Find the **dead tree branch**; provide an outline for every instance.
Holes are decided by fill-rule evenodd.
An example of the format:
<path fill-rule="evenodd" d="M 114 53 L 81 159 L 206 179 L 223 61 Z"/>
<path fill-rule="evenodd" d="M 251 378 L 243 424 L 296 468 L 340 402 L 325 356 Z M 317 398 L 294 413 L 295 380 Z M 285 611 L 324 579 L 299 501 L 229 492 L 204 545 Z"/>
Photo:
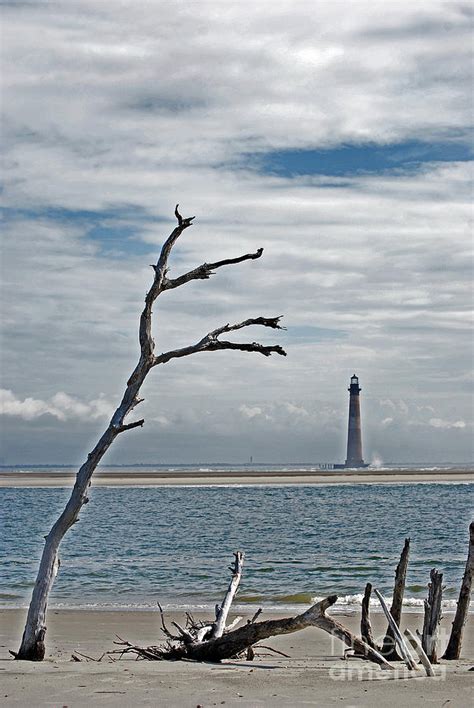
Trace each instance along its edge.
<path fill-rule="evenodd" d="M 407 570 L 409 557 L 410 543 L 410 538 L 405 538 L 404 547 L 401 553 L 400 559 L 395 572 L 395 581 L 391 608 L 389 613 L 393 619 L 396 626 L 400 626 L 401 617 Z M 399 659 L 396 648 L 395 634 L 393 628 L 393 624 L 389 623 L 384 640 L 382 650 L 382 654 L 389 660 L 395 661 Z"/>
<path fill-rule="evenodd" d="M 407 628 L 406 628 L 404 633 L 411 645 L 415 650 L 423 666 L 428 677 L 432 677 L 435 676 L 434 671 L 430 662 L 418 638 Z"/>
<path fill-rule="evenodd" d="M 163 290 L 173 289 L 193 280 L 202 279 L 209 279 L 214 273 L 214 271 L 223 266 L 237 264 L 247 260 L 254 260 L 260 258 L 263 253 L 263 248 L 259 248 L 255 253 L 250 253 L 236 258 L 226 259 L 212 263 L 205 263 L 175 279 L 169 279 L 165 278 L 163 285 Z"/>
<path fill-rule="evenodd" d="M 438 664 L 437 650 L 439 627 L 441 616 L 442 586 L 443 574 L 433 569 L 430 571 L 430 582 L 428 586 L 428 599 L 424 601 L 424 619 L 422 635 L 422 647 L 428 658 L 431 664 Z"/>
<path fill-rule="evenodd" d="M 407 666 L 411 670 L 416 670 L 417 667 L 403 638 L 400 632 L 399 627 L 396 623 L 393 617 L 389 611 L 382 595 L 377 589 L 373 590 L 379 600 L 393 634 L 394 639 Z"/>
<path fill-rule="evenodd" d="M 234 555 L 235 558 L 233 566 L 231 567 L 232 575 L 226 595 L 218 613 L 211 636 L 210 637 L 215 639 L 220 637 L 225 633 L 227 617 L 231 606 L 239 585 L 241 577 L 244 558 L 244 554 L 238 550 Z"/>
<path fill-rule="evenodd" d="M 157 263 L 153 265 L 154 275 L 152 284 L 146 295 L 144 308 L 140 316 L 139 331 L 140 357 L 129 379 L 120 404 L 114 413 L 107 428 L 78 471 L 73 489 L 65 508 L 47 535 L 29 608 L 25 627 L 19 651 L 15 654 L 16 658 L 37 661 L 43 660 L 45 652 L 44 638 L 46 631 L 46 614 L 49 595 L 59 566 L 59 548 L 63 538 L 70 527 L 77 522 L 82 507 L 88 500 L 87 494 L 94 471 L 117 436 L 126 431 L 143 425 L 144 419 L 127 424 L 124 419 L 143 399 L 139 398 L 140 389 L 147 375 L 153 367 L 173 359 L 201 351 L 215 351 L 224 349 L 256 352 L 268 356 L 274 353 L 286 355 L 281 346 L 267 346 L 256 343 L 242 344 L 222 341 L 217 337 L 221 334 L 254 324 L 280 329 L 279 318 L 258 317 L 233 326 L 227 325 L 211 332 L 195 345 L 163 354 L 157 358 L 154 354 L 155 343 L 152 334 L 152 308 L 157 298 L 163 291 L 179 285 L 189 280 L 209 277 L 212 271 L 220 267 L 258 258 L 262 255 L 262 248 L 253 254 L 246 254 L 238 258 L 228 259 L 211 264 L 206 264 L 174 281 L 167 280 L 168 261 L 173 248 L 181 234 L 192 225 L 194 217 L 182 217 L 176 205 L 175 214 L 178 223 L 163 245 Z"/>
<path fill-rule="evenodd" d="M 356 650 L 358 654 L 384 668 L 392 668 L 380 653 L 373 649 L 356 637 L 341 624 L 326 614 L 326 610 L 337 601 L 337 596 L 333 595 L 316 604 L 300 615 L 282 619 L 251 623 L 218 637 L 200 641 L 189 642 L 183 638 L 178 645 L 139 647 L 123 641 L 124 649 L 120 650 L 120 654 L 133 652 L 142 658 L 157 660 L 188 660 L 218 662 L 226 659 L 237 658 L 262 641 L 270 637 L 295 632 L 311 626 L 321 628 Z"/>
<path fill-rule="evenodd" d="M 229 349 L 260 353 L 266 356 L 270 356 L 273 352 L 286 357 L 286 353 L 280 345 L 271 345 L 267 346 L 257 343 L 238 343 L 219 340 L 219 336 L 224 333 L 241 329 L 252 325 L 256 325 L 278 329 L 285 329 L 278 324 L 281 317 L 270 318 L 258 317 L 259 318 L 248 319 L 243 322 L 232 325 L 226 325 L 206 334 L 200 341 L 193 345 L 178 349 L 169 351 L 153 358 L 152 366 L 155 366 L 166 363 L 173 359 L 182 357 L 201 352 Z"/>
<path fill-rule="evenodd" d="M 369 607 L 372 588 L 371 583 L 367 583 L 365 588 L 364 595 L 362 602 L 361 629 L 361 636 L 363 641 L 371 647 L 375 649 L 377 648 L 374 640 L 370 619 L 370 614 Z"/>
<path fill-rule="evenodd" d="M 474 521 L 472 521 L 469 528 L 469 546 L 467 560 L 463 577 L 456 611 L 449 640 L 443 658 L 451 660 L 460 658 L 464 626 L 467 620 L 469 608 L 471 592 L 472 581 L 474 573 Z"/>

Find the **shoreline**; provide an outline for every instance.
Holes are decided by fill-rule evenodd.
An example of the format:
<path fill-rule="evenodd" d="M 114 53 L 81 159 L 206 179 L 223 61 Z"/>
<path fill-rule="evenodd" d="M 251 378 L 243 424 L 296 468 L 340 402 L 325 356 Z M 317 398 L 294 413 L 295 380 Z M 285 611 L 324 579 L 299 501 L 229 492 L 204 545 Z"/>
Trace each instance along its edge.
<path fill-rule="evenodd" d="M 110 487 L 127 486 L 145 487 L 150 486 L 210 486 L 275 485 L 317 485 L 348 484 L 447 483 L 474 483 L 474 469 L 428 470 L 398 469 L 393 471 L 381 470 L 320 470 L 312 472 L 295 470 L 235 470 L 227 472 L 219 470 L 193 471 L 144 471 L 130 472 L 118 470 L 97 471 L 94 475 L 93 480 L 94 486 L 106 486 Z M 0 488 L 45 487 L 68 487 L 73 484 L 76 472 L 72 469 L 70 474 L 37 470 L 24 472 L 14 471 L 0 474 Z"/>
<path fill-rule="evenodd" d="M 105 604 L 95 605 L 66 604 L 56 605 L 52 603 L 49 607 L 49 612 L 60 613 L 76 612 L 85 614 L 90 613 L 145 613 L 156 614 L 157 610 L 152 604 L 144 605 L 131 605 Z M 267 605 L 263 602 L 251 604 L 241 605 L 237 602 L 234 608 L 234 614 L 252 616 L 257 609 L 261 608 L 266 615 L 276 615 L 297 614 L 307 609 L 308 605 L 303 603 L 297 606 L 285 605 Z M 191 603 L 180 605 L 166 602 L 162 604 L 164 611 L 173 615 L 189 613 L 196 615 L 212 615 L 213 610 L 212 606 L 207 607 L 203 604 L 195 605 Z M 360 611 L 360 605 L 353 604 L 337 604 L 331 608 L 331 615 L 342 617 L 356 617 Z M 28 608 L 28 601 L 21 605 L 0 605 L 0 618 L 3 613 L 26 612 Z M 422 614 L 422 605 L 404 605 L 402 610 L 408 617 Z M 453 619 L 456 610 L 456 606 L 451 607 L 442 607 L 442 616 Z M 380 606 L 371 607 L 370 610 L 371 616 L 384 616 L 383 611 Z M 474 601 L 471 601 L 468 613 L 468 617 L 474 616 Z"/>

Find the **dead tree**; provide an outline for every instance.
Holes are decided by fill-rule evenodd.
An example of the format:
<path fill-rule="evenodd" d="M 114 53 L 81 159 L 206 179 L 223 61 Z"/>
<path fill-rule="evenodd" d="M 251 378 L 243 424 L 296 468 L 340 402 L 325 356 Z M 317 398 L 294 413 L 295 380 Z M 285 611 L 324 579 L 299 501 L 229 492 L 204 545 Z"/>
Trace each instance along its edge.
<path fill-rule="evenodd" d="M 470 536 L 468 554 L 465 570 L 462 582 L 456 611 L 448 644 L 444 654 L 442 658 L 451 660 L 460 658 L 463 633 L 464 626 L 467 620 L 471 593 L 472 580 L 474 572 L 474 520 L 470 525 L 469 530 Z"/>
<path fill-rule="evenodd" d="M 176 206 L 175 215 L 178 223 L 162 247 L 157 263 L 153 265 L 154 277 L 151 287 L 146 295 L 144 308 L 140 318 L 139 329 L 140 358 L 128 381 L 120 404 L 113 415 L 107 428 L 79 470 L 69 501 L 47 536 L 29 608 L 21 645 L 14 658 L 36 661 L 43 660 L 45 652 L 44 638 L 46 631 L 45 619 L 49 594 L 59 567 L 58 553 L 61 541 L 68 530 L 77 521 L 82 508 L 88 501 L 88 491 L 93 473 L 110 446 L 121 433 L 144 425 L 144 419 L 125 423 L 126 416 L 144 399 L 138 398 L 141 387 L 150 370 L 174 359 L 197 353 L 224 350 L 234 350 L 258 353 L 268 357 L 273 353 L 285 356 L 285 351 L 278 345 L 263 345 L 255 342 L 241 343 L 222 340 L 221 335 L 255 325 L 281 330 L 280 317 L 257 317 L 232 325 L 226 324 L 208 333 L 196 343 L 182 348 L 155 355 L 154 350 L 155 345 L 152 335 L 152 307 L 159 295 L 194 280 L 208 279 L 218 268 L 260 258 L 263 252 L 262 247 L 253 253 L 212 263 L 205 263 L 174 279 L 168 278 L 168 260 L 173 247 L 183 231 L 192 225 L 194 217 L 182 218 Z"/>
<path fill-rule="evenodd" d="M 409 558 L 410 542 L 410 538 L 406 538 L 404 544 L 400 559 L 395 572 L 395 581 L 391 606 L 390 613 L 397 627 L 401 626 L 400 625 L 408 562 Z M 389 660 L 395 661 L 399 659 L 396 649 L 396 644 L 393 626 L 389 623 L 383 643 L 381 653 Z"/>
<path fill-rule="evenodd" d="M 354 635 L 345 627 L 332 617 L 326 614 L 326 610 L 336 602 L 338 596 L 332 595 L 314 605 L 304 612 L 294 617 L 257 622 L 260 611 L 244 626 L 234 629 L 236 620 L 226 627 L 226 620 L 240 581 L 243 561 L 243 554 L 239 552 L 235 554 L 231 581 L 222 605 L 217 608 L 216 619 L 212 622 L 196 622 L 189 615 L 186 628 L 173 623 L 179 634 L 174 634 L 167 628 L 161 608 L 162 629 L 168 641 L 163 645 L 144 647 L 134 645 L 120 638 L 117 643 L 121 648 L 105 654 L 114 655 L 134 654 L 139 658 L 151 660 L 187 660 L 217 662 L 248 655 L 251 648 L 261 641 L 277 635 L 292 633 L 308 627 L 316 627 L 324 630 L 355 650 L 356 655 L 373 662 L 384 668 L 392 668 L 385 658 L 376 650 Z M 249 655 L 253 658 L 253 650 Z"/>
<path fill-rule="evenodd" d="M 439 628 L 441 617 L 442 587 L 443 574 L 432 568 L 430 575 L 431 582 L 428 585 L 428 599 L 424 601 L 424 620 L 422 634 L 422 647 L 432 665 L 438 663 L 437 651 Z"/>
<path fill-rule="evenodd" d="M 115 643 L 124 648 L 107 653 L 122 655 L 128 653 L 136 654 L 140 658 L 152 660 L 186 660 L 218 662 L 228 659 L 235 659 L 245 655 L 250 648 L 265 639 L 283 634 L 293 633 L 308 627 L 315 627 L 323 629 L 355 650 L 357 656 L 367 659 L 385 668 L 392 668 L 383 656 L 354 635 L 346 628 L 332 617 L 326 614 L 326 610 L 337 601 L 337 596 L 333 595 L 318 603 L 299 615 L 281 619 L 249 623 L 237 629 L 229 629 L 219 638 L 208 638 L 207 633 L 203 640 L 199 635 L 200 626 L 191 629 L 178 626 L 179 636 L 167 633 L 168 641 L 165 645 L 159 646 L 140 647 L 121 639 Z"/>

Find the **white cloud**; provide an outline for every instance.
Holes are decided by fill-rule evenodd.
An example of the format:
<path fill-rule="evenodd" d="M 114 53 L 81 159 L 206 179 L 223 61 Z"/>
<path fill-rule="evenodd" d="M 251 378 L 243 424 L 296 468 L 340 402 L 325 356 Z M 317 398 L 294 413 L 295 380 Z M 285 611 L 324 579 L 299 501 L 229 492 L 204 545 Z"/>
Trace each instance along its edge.
<path fill-rule="evenodd" d="M 82 402 L 63 392 L 59 392 L 48 400 L 44 400 L 28 397 L 22 400 L 15 395 L 11 390 L 0 389 L 0 415 L 16 417 L 26 420 L 32 420 L 44 415 L 49 415 L 61 421 L 74 420 L 93 420 L 110 417 L 114 409 L 113 405 L 102 396 L 97 399 L 91 400 L 86 403 Z"/>
<path fill-rule="evenodd" d="M 392 424 L 394 420 L 393 417 L 386 417 L 381 421 L 381 425 L 384 426 L 384 427 Z"/>
<path fill-rule="evenodd" d="M 261 416 L 263 412 L 261 407 L 257 406 L 249 406 L 242 404 L 239 408 L 239 410 L 244 417 L 251 419 L 257 416 Z"/>
<path fill-rule="evenodd" d="M 464 420 L 451 421 L 445 420 L 438 418 L 431 418 L 429 421 L 430 426 L 435 428 L 448 429 L 454 428 L 463 429 L 467 426 Z"/>
<path fill-rule="evenodd" d="M 161 427 L 168 427 L 171 425 L 171 421 L 164 415 L 160 415 L 151 418 L 152 421 L 157 423 Z"/>
<path fill-rule="evenodd" d="M 309 415 L 308 411 L 304 407 L 296 405 L 290 402 L 286 402 L 284 405 L 289 414 L 293 416 L 300 417 L 308 417 Z"/>

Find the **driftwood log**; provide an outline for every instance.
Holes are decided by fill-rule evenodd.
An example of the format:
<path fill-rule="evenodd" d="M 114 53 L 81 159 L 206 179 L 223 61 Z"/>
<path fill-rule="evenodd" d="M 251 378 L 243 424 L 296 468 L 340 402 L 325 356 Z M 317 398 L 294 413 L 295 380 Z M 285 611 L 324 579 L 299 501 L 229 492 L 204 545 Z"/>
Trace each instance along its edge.
<path fill-rule="evenodd" d="M 470 523 L 469 532 L 469 542 L 468 555 L 460 590 L 459 598 L 457 603 L 457 607 L 447 647 L 442 658 L 450 660 L 455 660 L 460 658 L 464 625 L 466 623 L 468 614 L 471 594 L 472 581 L 474 573 L 474 521 Z"/>
<path fill-rule="evenodd" d="M 437 654 L 439 631 L 439 627 L 441 619 L 442 586 L 443 574 L 433 569 L 430 571 L 430 582 L 428 585 L 428 599 L 424 601 L 424 620 L 422 634 L 422 647 L 428 658 L 431 664 L 438 664 L 438 659 Z"/>
<path fill-rule="evenodd" d="M 125 648 L 112 653 L 126 654 L 131 652 L 142 658 L 153 660 L 188 660 L 218 662 L 227 659 L 239 658 L 247 652 L 248 648 L 254 646 L 259 642 L 274 636 L 292 633 L 310 627 L 318 627 L 328 632 L 355 650 L 357 654 L 385 668 L 393 668 L 380 653 L 368 646 L 332 617 L 326 615 L 326 610 L 337 601 L 337 596 L 333 595 L 314 605 L 303 613 L 293 617 L 250 623 L 239 628 L 226 632 L 220 638 L 199 640 L 196 632 L 182 632 L 180 636 L 169 637 L 167 644 L 162 646 L 140 647 L 123 640 L 118 643 Z"/>
<path fill-rule="evenodd" d="M 396 626 L 399 627 L 401 619 L 403 601 L 410 547 L 410 538 L 405 538 L 404 547 L 401 553 L 400 559 L 395 572 L 395 580 L 390 614 Z M 383 643 L 381 653 L 390 661 L 395 661 L 400 659 L 396 649 L 397 643 L 393 626 L 393 623 L 389 623 Z"/>
<path fill-rule="evenodd" d="M 176 288 L 194 280 L 209 279 L 218 268 L 260 258 L 263 252 L 262 247 L 253 253 L 212 263 L 205 263 L 174 279 L 168 278 L 168 259 L 175 244 L 183 232 L 192 225 L 194 217 L 184 218 L 179 214 L 178 205 L 175 210 L 177 225 L 163 245 L 157 263 L 153 265 L 154 279 L 145 299 L 145 305 L 140 318 L 139 329 L 140 358 L 128 381 L 120 404 L 114 413 L 105 431 L 78 471 L 73 489 L 65 508 L 47 535 L 27 616 L 26 625 L 18 652 L 12 652 L 15 658 L 36 661 L 43 660 L 45 652 L 46 614 L 49 595 L 59 568 L 59 548 L 65 534 L 78 520 L 81 509 L 89 501 L 88 493 L 93 473 L 110 446 L 119 435 L 128 430 L 143 426 L 144 419 L 126 424 L 125 419 L 143 399 L 138 396 L 147 374 L 156 366 L 165 364 L 172 360 L 196 353 L 229 350 L 253 352 L 268 356 L 274 353 L 285 356 L 285 352 L 280 345 L 263 345 L 255 342 L 243 343 L 221 340 L 222 335 L 255 325 L 281 330 L 280 317 L 256 317 L 233 325 L 227 324 L 208 333 L 195 344 L 156 355 L 154 351 L 155 343 L 152 334 L 152 308 L 156 300 L 163 292 Z"/>
<path fill-rule="evenodd" d="M 168 629 L 160 605 L 161 621 L 161 628 L 167 639 L 164 645 L 141 647 L 119 638 L 118 644 L 120 648 L 106 654 L 113 655 L 135 654 L 139 658 L 151 660 L 189 660 L 214 662 L 248 656 L 253 657 L 253 647 L 262 641 L 271 637 L 295 632 L 310 627 L 320 628 L 337 638 L 354 650 L 357 655 L 373 662 L 386 669 L 392 667 L 380 653 L 350 632 L 347 628 L 325 612 L 336 602 L 338 596 L 332 595 L 317 603 L 302 613 L 293 617 L 256 622 L 261 610 L 244 626 L 234 629 L 235 621 L 226 627 L 225 623 L 232 602 L 237 592 L 242 572 L 243 554 L 239 552 L 235 554 L 235 562 L 231 568 L 232 576 L 228 589 L 221 607 L 217 609 L 216 618 L 213 622 L 196 622 L 189 614 L 186 627 L 173 623 L 179 634 L 174 634 Z"/>

